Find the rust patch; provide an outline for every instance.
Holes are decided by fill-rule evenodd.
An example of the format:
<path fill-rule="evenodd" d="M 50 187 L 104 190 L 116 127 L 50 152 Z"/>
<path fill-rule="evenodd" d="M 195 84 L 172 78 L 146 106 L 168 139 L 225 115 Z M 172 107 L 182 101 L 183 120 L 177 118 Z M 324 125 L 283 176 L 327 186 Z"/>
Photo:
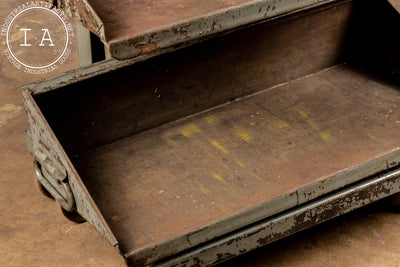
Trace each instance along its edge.
<path fill-rule="evenodd" d="M 147 53 L 153 51 L 157 49 L 157 44 L 155 42 L 152 42 L 144 44 L 140 45 L 136 45 L 137 49 L 140 49 L 142 53 Z"/>

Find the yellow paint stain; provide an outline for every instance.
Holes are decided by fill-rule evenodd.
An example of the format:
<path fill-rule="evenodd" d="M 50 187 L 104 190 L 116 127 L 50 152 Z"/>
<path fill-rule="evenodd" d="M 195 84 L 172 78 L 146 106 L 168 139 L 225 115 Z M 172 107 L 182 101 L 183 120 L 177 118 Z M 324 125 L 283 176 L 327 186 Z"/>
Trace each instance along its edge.
<path fill-rule="evenodd" d="M 264 182 L 264 180 L 259 176 L 255 173 L 251 171 L 247 168 L 246 169 L 247 171 L 258 180 Z"/>
<path fill-rule="evenodd" d="M 216 125 L 218 120 L 216 116 L 214 115 L 210 115 L 206 116 L 203 118 L 205 122 L 211 125 Z"/>
<path fill-rule="evenodd" d="M 240 161 L 233 156 L 232 156 L 236 163 L 241 167 L 250 175 L 254 177 L 258 180 L 261 181 L 265 181 L 262 178 L 249 169 Z M 203 149 L 204 152 L 211 158 L 216 159 L 216 157 L 210 153 Z M 222 163 L 222 167 L 223 167 L 227 170 L 231 172 L 233 170 L 226 165 Z M 214 176 L 218 181 L 218 176 L 221 180 L 222 179 L 218 174 L 217 177 L 215 176 Z"/>
<path fill-rule="evenodd" d="M 280 130 L 281 129 L 289 127 L 289 124 L 285 121 L 281 120 L 281 122 L 280 120 L 277 126 Z"/>
<path fill-rule="evenodd" d="M 199 148 L 211 158 L 215 160 L 216 160 L 216 157 L 212 154 L 206 150 L 202 148 Z M 223 164 L 222 165 L 226 170 L 231 171 L 231 170 L 227 165 Z"/>
<path fill-rule="evenodd" d="M 231 171 L 231 170 L 227 165 L 223 164 L 222 165 L 226 170 Z"/>
<path fill-rule="evenodd" d="M 332 138 L 331 134 L 327 131 L 321 131 L 317 124 L 311 120 L 306 112 L 302 110 L 297 110 L 301 117 L 309 124 L 311 128 L 318 132 L 319 136 L 325 141 L 327 141 L 331 139 Z"/>
<path fill-rule="evenodd" d="M 193 123 L 191 123 L 186 125 L 178 131 L 184 136 L 189 138 L 190 137 L 197 133 L 201 133 L 201 129 L 196 125 Z"/>
<path fill-rule="evenodd" d="M 243 163 L 237 160 L 236 162 L 240 167 L 244 168 L 245 166 Z"/>
<path fill-rule="evenodd" d="M 21 106 L 17 106 L 13 104 L 5 104 L 7 105 L 0 106 L 0 127 L 6 124 L 7 121 L 11 119 L 20 115 L 23 108 Z"/>
<path fill-rule="evenodd" d="M 235 130 L 236 134 L 243 140 L 247 142 L 248 142 L 252 139 L 250 135 L 244 128 L 237 126 L 236 125 Z"/>
<path fill-rule="evenodd" d="M 298 110 L 298 112 L 303 119 L 305 119 L 306 122 L 315 130 L 319 131 L 319 127 L 311 120 L 306 112 L 302 110 Z"/>
<path fill-rule="evenodd" d="M 171 146 L 175 146 L 176 144 L 177 143 L 173 140 L 169 138 L 166 138 L 165 141 L 167 144 L 167 145 Z"/>
<path fill-rule="evenodd" d="M 212 140 L 211 143 L 212 145 L 221 151 L 225 154 L 229 154 L 227 150 L 220 144 L 216 141 L 214 140 Z"/>
<path fill-rule="evenodd" d="M 222 183 L 226 185 L 227 183 L 222 177 L 217 174 L 215 174 L 213 175 L 215 179 Z"/>
<path fill-rule="evenodd" d="M 254 177 L 258 180 L 264 182 L 264 180 L 259 176 L 251 170 L 244 165 L 243 163 L 233 156 L 231 156 L 239 166 L 241 166 L 248 174 L 249 175 Z M 216 158 L 213 154 L 209 152 L 203 147 L 198 144 L 198 148 L 206 154 L 211 158 L 216 161 L 220 160 Z M 221 166 L 230 172 L 233 170 L 226 165 L 222 163 Z M 225 182 L 222 177 L 216 174 L 213 177 L 220 181 L 224 181 Z M 219 143 L 215 141 L 215 144 L 219 145 L 221 147 L 226 151 Z M 231 190 L 230 192 L 231 194 L 235 194 L 236 193 Z"/>
<path fill-rule="evenodd" d="M 368 133 L 367 134 L 368 138 L 372 140 L 375 140 L 375 138 L 372 134 Z"/>
<path fill-rule="evenodd" d="M 202 193 L 207 195 L 211 192 L 205 187 L 203 186 L 205 185 L 199 184 L 199 188 Z"/>
<path fill-rule="evenodd" d="M 302 117 L 305 119 L 308 119 L 309 117 L 307 113 L 304 111 L 299 109 L 297 110 L 298 112 L 301 116 Z"/>
<path fill-rule="evenodd" d="M 326 141 L 330 140 L 332 137 L 330 133 L 325 131 L 321 131 L 320 133 L 319 131 L 319 135 L 321 138 L 322 139 Z"/>
<path fill-rule="evenodd" d="M 281 134 L 283 128 L 284 129 L 290 127 L 289 123 L 283 120 L 279 120 L 279 119 L 269 124 L 268 129 L 274 133 L 277 134 Z"/>

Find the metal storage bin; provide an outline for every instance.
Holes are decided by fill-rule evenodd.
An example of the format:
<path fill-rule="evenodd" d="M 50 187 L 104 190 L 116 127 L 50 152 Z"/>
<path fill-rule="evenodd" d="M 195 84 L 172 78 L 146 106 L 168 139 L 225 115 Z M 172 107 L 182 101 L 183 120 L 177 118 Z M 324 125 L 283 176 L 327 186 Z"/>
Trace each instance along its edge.
<path fill-rule="evenodd" d="M 243 1 L 207 14 L 206 28 L 214 23 L 214 31 L 179 39 L 180 30 L 171 35 L 161 31 L 152 34 L 166 37 L 163 45 L 144 43 L 138 51 L 138 45 L 128 46 L 133 37 L 111 41 L 104 32 L 97 31 L 115 57 L 134 59 L 117 63 L 111 59 L 22 88 L 29 120 L 29 144 L 36 163 L 36 172 L 41 183 L 59 202 L 67 214 L 76 212 L 96 228 L 99 233 L 121 252 L 128 264 L 174 266 L 213 265 L 349 211 L 400 191 L 400 137 L 400 93 L 399 89 L 400 61 L 400 16 L 388 2 L 375 0 L 346 1 L 305 1 L 302 5 L 292 6 L 292 1 L 283 1 L 268 7 L 278 12 L 256 17 L 249 2 Z M 240 21 L 222 16 L 233 11 L 241 13 Z M 216 31 L 221 15 L 226 23 Z M 179 24 L 168 24 L 167 28 L 176 30 Z M 188 27 L 188 33 L 202 27 L 198 25 L 194 28 Z M 192 20 L 197 22 L 203 18 L 192 15 Z M 264 5 L 271 1 L 258 1 Z M 146 31 L 141 36 L 151 36 Z"/>

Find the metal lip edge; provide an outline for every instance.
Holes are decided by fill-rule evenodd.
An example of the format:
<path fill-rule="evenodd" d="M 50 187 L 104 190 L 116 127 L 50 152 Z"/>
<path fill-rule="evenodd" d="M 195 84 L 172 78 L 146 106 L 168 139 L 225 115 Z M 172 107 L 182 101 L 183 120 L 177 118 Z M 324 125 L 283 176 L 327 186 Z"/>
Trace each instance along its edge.
<path fill-rule="evenodd" d="M 161 243 L 150 245 L 141 249 L 124 253 L 125 259 L 151 264 L 171 256 L 175 253 L 179 254 L 183 251 L 220 237 L 262 220 L 270 218 L 280 213 L 306 204 L 322 197 L 328 196 L 334 192 L 364 181 L 370 177 L 381 173 L 400 165 L 400 146 L 388 153 L 380 155 L 373 159 L 348 168 L 341 172 L 333 173 L 324 177 L 322 181 L 318 181 L 300 188 L 294 192 L 287 192 L 274 198 L 267 202 L 232 215 L 221 220 L 204 226 L 197 230 L 185 233 L 179 237 L 167 240 Z M 302 193 L 316 188 L 324 184 L 324 190 L 316 191 L 307 199 L 301 197 Z M 218 231 L 219 228 L 226 228 L 227 225 L 236 225 L 229 230 Z M 167 251 L 167 255 L 161 256 L 163 251 Z M 391 165 L 387 163 L 390 162 L 396 162 L 396 165 Z M 284 205 L 279 205 L 279 203 L 284 203 Z M 174 248 L 172 253 L 171 247 Z"/>
<path fill-rule="evenodd" d="M 216 35 L 220 35 L 229 34 L 237 29 L 232 30 L 226 30 L 225 32 L 215 33 L 195 39 L 186 41 L 153 51 L 139 55 L 133 58 L 124 60 L 109 59 L 94 63 L 90 65 L 71 70 L 67 72 L 36 82 L 23 86 L 22 89 L 29 91 L 34 95 L 37 95 L 79 82 L 88 79 L 125 67 L 150 59 L 154 57 L 181 49 L 212 38 Z M 303 8 L 297 9 L 294 11 L 271 17 L 258 22 L 259 23 L 270 21 L 298 13 L 304 10 L 307 10 L 333 2 L 337 2 L 338 5 L 349 2 L 351 0 L 318 0 L 322 2 Z M 250 27 L 256 24 L 253 23 L 245 26 Z M 239 24 L 238 28 L 242 29 Z M 257 3 L 261 1 L 253 1 Z"/>
<path fill-rule="evenodd" d="M 170 47 L 163 49 L 158 50 L 151 53 L 141 55 L 131 59 L 124 60 L 108 59 L 94 63 L 90 65 L 77 68 L 64 73 L 59 74 L 49 78 L 29 84 L 22 86 L 21 89 L 29 92 L 34 95 L 38 95 L 44 93 L 66 86 L 73 84 L 110 72 L 138 63 L 142 62 L 148 59 L 167 53 L 172 52 L 185 47 L 192 45 L 191 41 L 176 47 Z"/>
<path fill-rule="evenodd" d="M 367 177 L 378 174 L 384 171 L 391 169 L 400 165 L 400 143 L 398 146 L 394 148 L 389 152 L 382 153 L 377 155 L 372 159 L 362 162 L 357 165 L 349 167 L 344 171 L 340 171 L 320 178 L 320 180 L 314 183 L 305 186 L 297 190 L 298 198 L 298 206 L 326 194 L 328 194 L 332 191 L 329 188 L 336 190 L 342 187 L 348 186 L 359 181 L 364 179 Z M 352 177 L 352 179 L 344 179 L 347 177 Z M 343 184 L 342 181 L 346 181 Z"/>
<path fill-rule="evenodd" d="M 87 66 L 82 67 L 75 69 L 69 71 L 37 82 L 22 86 L 22 90 L 28 91 L 34 95 L 37 95 L 60 88 L 69 85 L 104 74 L 105 73 L 142 61 L 143 59 L 138 58 L 138 59 L 129 60 L 125 61 L 119 61 L 112 59 L 100 61 Z"/>
<path fill-rule="evenodd" d="M 201 265 L 212 266 L 234 257 L 245 253 L 249 251 L 269 244 L 287 236 L 304 230 L 317 224 L 322 223 L 389 196 L 400 192 L 400 168 L 398 166 L 368 177 L 315 199 L 272 216 L 205 243 L 184 251 L 177 255 L 152 263 L 151 266 L 184 266 L 191 264 L 191 260 L 195 263 L 199 263 Z M 325 210 L 316 210 L 326 204 L 330 205 L 341 199 L 352 197 L 351 201 L 355 202 L 343 207 L 340 212 L 336 212 L 331 216 L 324 216 L 321 220 L 316 218 L 313 222 L 313 210 L 318 215 L 322 214 Z M 274 235 L 273 227 L 288 221 L 295 223 L 289 219 L 304 214 L 303 226 L 300 221 L 297 229 L 292 225 L 280 234 Z M 249 250 L 241 248 L 241 243 L 234 248 L 238 254 L 234 254 L 227 251 L 229 246 L 239 243 L 244 239 L 249 238 L 249 239 L 258 234 L 259 236 L 250 241 L 253 245 Z M 380 191 L 373 194 L 369 194 L 370 199 L 355 199 L 356 193 L 361 194 L 372 187 L 381 187 Z M 216 261 L 204 263 L 200 257 L 201 255 L 208 260 L 214 255 Z M 270 238 L 266 237 L 262 235 L 263 230 L 266 233 L 270 232 Z M 212 253 L 213 250 L 217 250 L 221 247 L 220 253 Z M 392 188 L 385 188 L 385 183 L 389 183 L 386 186 L 391 186 Z"/>

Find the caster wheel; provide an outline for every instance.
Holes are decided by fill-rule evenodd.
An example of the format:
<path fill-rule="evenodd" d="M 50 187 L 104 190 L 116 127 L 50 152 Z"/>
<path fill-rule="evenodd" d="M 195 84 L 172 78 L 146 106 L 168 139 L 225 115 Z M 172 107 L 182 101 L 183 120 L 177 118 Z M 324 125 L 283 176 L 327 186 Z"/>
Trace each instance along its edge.
<path fill-rule="evenodd" d="M 87 221 L 75 210 L 71 211 L 67 211 L 61 207 L 62 212 L 65 217 L 71 221 L 75 222 L 76 223 L 83 223 Z"/>
<path fill-rule="evenodd" d="M 392 197 L 392 206 L 399 208 L 400 208 L 400 193 L 396 193 L 398 194 L 394 194 Z"/>
<path fill-rule="evenodd" d="M 34 176 L 34 181 L 39 191 L 45 196 L 50 199 L 54 200 L 54 198 L 48 191 L 40 182 L 37 178 L 36 173 Z"/>

